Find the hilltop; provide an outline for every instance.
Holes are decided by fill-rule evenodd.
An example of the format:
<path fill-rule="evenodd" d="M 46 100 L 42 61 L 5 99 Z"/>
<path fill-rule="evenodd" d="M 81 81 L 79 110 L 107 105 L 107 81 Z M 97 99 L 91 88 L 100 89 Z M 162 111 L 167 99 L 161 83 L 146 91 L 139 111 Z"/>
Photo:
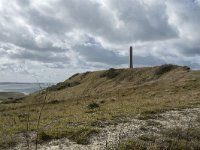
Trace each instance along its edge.
<path fill-rule="evenodd" d="M 126 147 L 129 145 L 153 145 L 159 149 L 164 149 L 160 146 L 163 145 L 167 148 L 173 147 L 173 140 L 178 138 L 170 135 L 163 134 L 173 125 L 169 124 L 167 130 L 160 125 L 164 125 L 163 121 L 170 122 L 169 112 L 174 113 L 180 120 L 185 118 L 187 114 L 186 108 L 190 110 L 191 115 L 195 120 L 195 125 L 199 123 L 196 119 L 199 114 L 200 94 L 199 90 L 200 86 L 200 71 L 194 71 L 185 66 L 169 65 L 162 65 L 162 66 L 127 69 L 116 69 L 112 68 L 104 71 L 87 72 L 74 75 L 65 81 L 41 91 L 34 93 L 15 103 L 3 104 L 0 105 L 0 111 L 3 113 L 0 115 L 1 137 L 5 134 L 7 138 L 0 138 L 0 146 L 5 149 L 10 146 L 9 141 L 14 146 L 21 144 L 18 148 L 23 149 L 22 146 L 27 144 L 27 142 L 20 142 L 23 138 L 28 139 L 28 144 L 33 146 L 32 142 L 37 137 L 40 146 L 47 146 L 44 142 L 49 142 L 55 139 L 61 139 L 71 145 L 71 149 L 75 148 L 74 146 L 82 147 L 82 149 L 97 148 L 102 149 L 102 143 L 106 148 L 113 147 L 120 149 L 131 149 Z M 182 146 L 186 143 L 191 144 L 184 135 L 175 145 Z M 200 137 L 196 135 L 194 140 L 189 140 L 195 143 L 197 148 L 200 145 L 197 144 Z M 117 143 L 115 139 L 108 136 L 112 133 L 118 138 Z M 193 128 L 194 133 L 200 133 L 200 129 Z M 149 136 L 153 136 L 154 140 L 149 142 Z M 151 128 L 146 126 L 147 123 L 151 124 Z M 164 143 L 155 139 L 163 139 Z M 179 134 L 172 132 L 173 136 Z M 119 135 L 123 131 L 124 136 Z M 125 135 L 130 132 L 132 135 Z M 145 136 L 141 139 L 137 137 Z M 195 137 L 191 132 L 192 138 Z M 108 134 L 102 134 L 106 131 Z M 122 145 L 118 143 L 126 143 Z"/>

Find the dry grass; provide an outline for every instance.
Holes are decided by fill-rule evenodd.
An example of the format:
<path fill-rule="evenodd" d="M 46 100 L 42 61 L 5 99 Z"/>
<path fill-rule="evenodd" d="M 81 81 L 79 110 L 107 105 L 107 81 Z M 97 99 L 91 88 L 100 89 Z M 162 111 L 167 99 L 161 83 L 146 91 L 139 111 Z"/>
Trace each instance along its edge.
<path fill-rule="evenodd" d="M 81 83 L 70 87 L 53 90 L 47 94 L 48 100 L 45 104 L 41 118 L 40 127 L 40 132 L 47 134 L 49 139 L 55 138 L 55 132 L 58 137 L 64 137 L 60 136 L 63 132 L 68 134 L 64 135 L 64 136 L 69 137 L 70 133 L 78 133 L 79 129 L 83 127 L 93 131 L 92 124 L 100 120 L 112 122 L 116 123 L 121 116 L 130 117 L 134 117 L 140 114 L 141 119 L 152 117 L 154 113 L 160 112 L 176 108 L 183 108 L 192 107 L 200 104 L 199 100 L 200 96 L 199 90 L 200 84 L 200 71 L 192 71 L 188 72 L 188 70 L 182 67 L 178 67 L 162 74 L 158 78 L 155 74 L 159 67 L 154 67 L 152 68 L 121 69 L 113 71 L 118 74 L 108 79 L 101 76 L 106 74 L 104 71 L 92 72 L 93 73 L 77 74 L 59 85 L 68 85 L 68 83 Z M 38 115 L 44 98 L 45 92 L 43 92 L 30 95 L 21 103 L 12 104 L 0 104 L 0 148 L 5 148 L 5 140 L 4 135 L 8 135 L 8 137 L 13 137 L 13 135 L 18 135 L 26 129 L 26 121 L 20 119 L 20 115 L 24 113 L 29 113 L 29 128 L 30 134 L 36 131 Z M 19 141 L 21 137 L 17 136 L 8 143 L 6 147 L 13 146 L 13 144 Z M 88 105 L 94 102 L 97 103 L 99 107 L 89 112 Z M 83 138 L 89 140 L 85 137 L 90 137 L 90 133 Z M 76 138 L 70 138 L 73 140 L 77 141 Z M 73 132 L 70 132 L 73 126 Z"/>

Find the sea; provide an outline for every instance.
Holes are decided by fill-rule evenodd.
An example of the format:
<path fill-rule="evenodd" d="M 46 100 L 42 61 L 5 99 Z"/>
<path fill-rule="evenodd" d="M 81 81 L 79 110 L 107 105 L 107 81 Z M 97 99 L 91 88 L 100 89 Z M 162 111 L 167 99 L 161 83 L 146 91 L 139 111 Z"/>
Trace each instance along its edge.
<path fill-rule="evenodd" d="M 53 83 L 49 84 L 50 83 L 12 83 L 4 82 L 0 82 L 0 92 L 18 92 L 23 93 L 27 95 L 34 92 L 39 91 L 39 90 L 44 89 L 52 85 L 53 85 Z"/>

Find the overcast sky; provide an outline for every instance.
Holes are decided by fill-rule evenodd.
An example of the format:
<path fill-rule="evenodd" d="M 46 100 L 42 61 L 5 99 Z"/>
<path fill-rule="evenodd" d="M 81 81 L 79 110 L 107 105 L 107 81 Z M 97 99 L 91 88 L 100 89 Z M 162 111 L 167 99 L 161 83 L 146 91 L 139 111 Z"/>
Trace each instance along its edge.
<path fill-rule="evenodd" d="M 189 66 L 194 69 L 200 69 L 200 0 L 0 0 L 0 82 L 16 81 L 19 82 L 57 82 L 62 81 L 74 73 L 92 70 L 108 69 L 112 67 L 119 68 L 128 66 L 128 54 L 129 46 L 132 45 L 134 52 L 134 67 L 159 65 L 169 63 Z"/>

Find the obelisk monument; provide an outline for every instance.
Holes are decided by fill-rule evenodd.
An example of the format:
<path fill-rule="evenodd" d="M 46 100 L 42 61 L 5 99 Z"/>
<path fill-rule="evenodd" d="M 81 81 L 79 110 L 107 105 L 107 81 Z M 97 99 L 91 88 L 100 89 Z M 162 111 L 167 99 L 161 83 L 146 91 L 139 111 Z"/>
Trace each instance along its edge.
<path fill-rule="evenodd" d="M 129 68 L 133 68 L 133 55 L 132 57 L 133 53 L 132 50 L 132 46 L 130 46 L 129 61 Z"/>

